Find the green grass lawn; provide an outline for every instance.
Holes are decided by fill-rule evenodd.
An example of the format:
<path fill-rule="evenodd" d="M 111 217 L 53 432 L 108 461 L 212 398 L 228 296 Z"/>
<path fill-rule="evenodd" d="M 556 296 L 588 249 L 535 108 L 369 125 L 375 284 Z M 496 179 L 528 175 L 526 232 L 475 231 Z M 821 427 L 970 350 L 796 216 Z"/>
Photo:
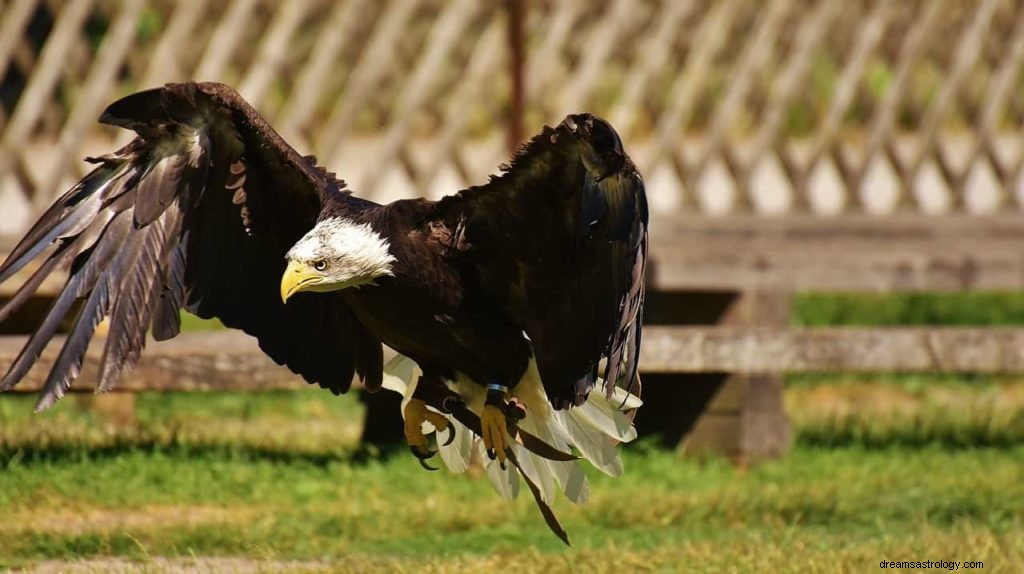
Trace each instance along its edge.
<path fill-rule="evenodd" d="M 72 397 L 43 415 L 31 415 L 32 397 L 0 395 L 0 568 L 40 567 L 43 571 L 108 571 L 112 565 L 158 572 L 193 567 L 203 571 L 265 571 L 448 572 L 505 570 L 535 572 L 878 572 L 880 560 L 981 560 L 986 572 L 1024 572 L 1024 380 L 1000 377 L 811 375 L 790 378 L 784 399 L 794 422 L 795 447 L 785 459 L 742 469 L 719 459 L 692 460 L 644 443 L 625 449 L 626 475 L 616 480 L 592 473 L 592 503 L 580 508 L 561 500 L 555 506 L 575 545 L 566 549 L 548 532 L 527 494 L 512 504 L 498 499 L 483 476 L 425 472 L 404 451 L 386 455 L 357 448 L 363 409 L 352 396 L 337 398 L 318 390 L 267 393 L 141 394 L 136 425 L 118 427 L 89 408 L 88 398 Z M 980 294 L 954 300 L 914 296 L 889 298 L 812 296 L 797 299 L 795 324 L 1015 324 L 1024 321 L 1024 297 Z M 187 328 L 217 328 L 216 324 L 188 320 Z"/>
<path fill-rule="evenodd" d="M 427 474 L 406 457 L 355 462 L 345 457 L 275 459 L 248 453 L 139 451 L 13 464 L 0 477 L 0 502 L 5 510 L 0 532 L 0 555 L 5 566 L 19 566 L 46 559 L 119 556 L 141 561 L 151 557 L 244 556 L 266 560 L 327 560 L 338 566 L 370 570 L 383 566 L 412 569 L 422 561 L 440 572 L 487 564 L 536 570 L 574 566 L 585 571 L 621 571 L 623 563 L 663 571 L 863 572 L 883 558 L 911 560 L 929 558 L 984 560 L 989 572 L 1024 568 L 1024 449 L 952 451 L 935 448 L 878 450 L 801 448 L 782 461 L 739 472 L 722 462 L 681 462 L 666 452 L 631 452 L 626 476 L 616 481 L 595 477 L 593 502 L 582 509 L 561 503 L 557 507 L 577 546 L 567 550 L 545 530 L 528 499 L 510 505 L 496 498 L 483 479 Z"/>
<path fill-rule="evenodd" d="M 356 450 L 362 412 L 358 401 L 313 390 L 261 394 L 141 395 L 137 426 L 117 429 L 91 412 L 80 398 L 40 416 L 29 416 L 30 397 L 0 398 L 0 510 L 0 566 L 17 567 L 80 559 L 102 572 L 111 556 L 157 570 L 205 559 L 214 571 L 239 556 L 265 570 L 452 571 L 510 568 L 528 571 L 606 571 L 805 572 L 863 572 L 881 560 L 950 559 L 985 560 L 986 572 L 1024 569 L 1024 446 L 1013 418 L 1004 416 L 987 427 L 998 439 L 981 446 L 948 440 L 949 436 L 979 436 L 975 419 L 942 418 L 942 397 L 972 408 L 1001 395 L 999 412 L 1020 412 L 1024 383 L 938 384 L 932 394 L 904 383 L 872 383 L 872 394 L 885 393 L 890 403 L 902 405 L 879 427 L 871 427 L 868 402 L 839 382 L 793 385 L 786 393 L 799 437 L 794 452 L 785 459 L 747 469 L 733 467 L 723 460 L 682 460 L 673 453 L 639 444 L 626 450 L 627 474 L 616 480 L 593 474 L 592 504 L 579 508 L 560 500 L 556 507 L 576 546 L 567 550 L 547 531 L 528 497 L 511 504 L 496 498 L 484 477 L 425 472 L 404 452 L 381 456 Z"/>

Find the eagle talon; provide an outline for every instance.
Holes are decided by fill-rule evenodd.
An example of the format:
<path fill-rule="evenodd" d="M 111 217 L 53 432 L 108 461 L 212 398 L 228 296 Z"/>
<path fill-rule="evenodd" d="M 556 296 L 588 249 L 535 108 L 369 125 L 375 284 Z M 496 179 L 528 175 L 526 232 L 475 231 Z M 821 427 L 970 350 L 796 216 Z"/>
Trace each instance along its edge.
<path fill-rule="evenodd" d="M 428 465 L 426 461 L 432 458 L 437 452 L 425 447 L 417 445 L 410 445 L 410 452 L 418 459 L 420 466 L 429 471 L 435 471 L 439 469 Z"/>
<path fill-rule="evenodd" d="M 515 435 L 517 431 L 517 426 L 519 422 L 526 418 L 527 411 L 526 406 L 517 398 L 513 397 L 504 405 L 504 409 L 508 422 L 508 427 L 510 435 Z"/>
<path fill-rule="evenodd" d="M 450 425 L 447 430 L 448 430 L 448 436 L 442 446 L 449 446 L 454 441 L 455 437 L 455 427 Z"/>
<path fill-rule="evenodd" d="M 431 466 L 426 462 L 436 453 L 431 451 L 425 457 L 423 453 L 417 452 L 416 447 L 410 447 L 413 454 L 418 460 L 420 466 L 426 470 L 431 471 L 435 471 L 439 468 Z"/>
<path fill-rule="evenodd" d="M 503 465 L 507 457 L 506 451 L 511 443 L 509 424 L 509 419 L 506 415 L 507 406 L 503 404 L 494 404 L 489 400 L 484 406 L 480 419 L 481 423 L 482 437 L 490 460 L 496 459 Z"/>
<path fill-rule="evenodd" d="M 424 446 L 416 445 L 410 445 L 410 452 L 417 458 L 420 466 L 429 471 L 435 471 L 439 469 L 428 465 L 426 461 L 430 459 L 437 454 L 437 451 L 432 450 Z"/>
<path fill-rule="evenodd" d="M 418 445 L 410 445 L 410 452 L 418 459 L 423 460 L 427 460 L 431 458 L 437 454 L 437 451 L 432 450 L 424 446 Z"/>
<path fill-rule="evenodd" d="M 425 401 L 415 398 L 411 398 L 404 411 L 405 418 L 404 433 L 412 454 L 417 458 L 424 469 L 432 471 L 439 470 L 425 463 L 438 452 L 428 447 L 429 442 L 428 435 L 422 434 L 422 423 L 429 422 L 439 433 L 447 429 L 449 433 L 446 445 L 450 444 L 454 439 L 454 429 L 447 418 L 443 415 L 428 409 Z"/>

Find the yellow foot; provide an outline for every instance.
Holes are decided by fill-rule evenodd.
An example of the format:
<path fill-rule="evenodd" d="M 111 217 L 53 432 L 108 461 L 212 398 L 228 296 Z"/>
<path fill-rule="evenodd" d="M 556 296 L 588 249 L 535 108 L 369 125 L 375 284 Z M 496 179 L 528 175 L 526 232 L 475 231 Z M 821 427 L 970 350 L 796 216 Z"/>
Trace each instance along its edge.
<path fill-rule="evenodd" d="M 429 448 L 429 436 L 422 433 L 422 423 L 429 422 L 439 433 L 449 429 L 449 435 L 446 444 L 450 444 L 454 437 L 454 428 L 450 426 L 449 420 L 443 415 L 429 409 L 424 401 L 413 397 L 404 409 L 404 434 L 411 451 L 420 460 L 421 466 L 429 470 L 438 470 L 426 464 L 425 461 L 437 453 Z"/>
<path fill-rule="evenodd" d="M 496 458 L 503 467 L 507 457 L 505 451 L 511 442 L 508 433 L 508 424 L 504 411 L 499 405 L 485 404 L 480 418 L 483 442 L 488 454 L 492 459 Z"/>

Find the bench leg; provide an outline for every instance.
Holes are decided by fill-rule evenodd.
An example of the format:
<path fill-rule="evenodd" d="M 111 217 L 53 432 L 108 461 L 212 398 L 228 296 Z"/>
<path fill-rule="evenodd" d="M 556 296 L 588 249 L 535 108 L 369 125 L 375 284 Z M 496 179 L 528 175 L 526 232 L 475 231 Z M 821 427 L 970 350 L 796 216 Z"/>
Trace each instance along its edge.
<path fill-rule="evenodd" d="M 734 375 L 728 377 L 719 388 L 703 413 L 680 443 L 680 451 L 688 455 L 705 456 L 709 454 L 722 454 L 740 464 L 752 463 L 781 456 L 788 450 L 791 440 L 790 423 L 782 404 L 782 378 L 778 376 Z"/>
<path fill-rule="evenodd" d="M 728 377 L 728 373 L 671 374 L 660 374 L 656 373 L 643 375 L 642 397 L 644 404 L 637 412 L 634 422 L 639 436 L 645 438 L 655 438 L 663 448 L 675 448 L 695 427 L 707 412 L 710 405 L 717 395 Z"/>
<path fill-rule="evenodd" d="M 750 463 L 781 456 L 788 451 L 791 441 L 790 423 L 783 404 L 783 377 L 778 375 L 734 374 L 726 378 L 702 417 L 680 445 L 682 451 L 695 454 L 721 453 L 740 463 Z M 792 296 L 788 293 L 776 291 L 749 291 L 739 293 L 725 311 L 719 322 L 726 325 L 784 326 L 789 322 Z"/>
<path fill-rule="evenodd" d="M 636 423 L 640 436 L 657 434 L 665 447 L 676 447 L 688 456 L 724 455 L 741 464 L 778 457 L 786 453 L 791 443 L 791 428 L 783 403 L 783 380 L 782 376 L 718 373 L 648 375 L 644 377 L 644 405 L 638 413 Z M 790 308 L 790 294 L 768 291 L 735 294 L 719 293 L 676 294 L 662 299 L 657 322 L 681 324 L 704 324 L 716 322 L 721 324 L 779 326 L 788 323 Z"/>
<path fill-rule="evenodd" d="M 665 448 L 678 448 L 683 454 L 698 456 L 723 455 L 738 463 L 750 463 L 781 456 L 787 451 L 791 440 L 790 424 L 782 403 L 782 378 L 777 376 L 731 375 L 723 373 L 676 375 L 647 375 L 644 379 L 644 406 L 639 410 L 635 421 L 640 436 L 656 436 Z"/>

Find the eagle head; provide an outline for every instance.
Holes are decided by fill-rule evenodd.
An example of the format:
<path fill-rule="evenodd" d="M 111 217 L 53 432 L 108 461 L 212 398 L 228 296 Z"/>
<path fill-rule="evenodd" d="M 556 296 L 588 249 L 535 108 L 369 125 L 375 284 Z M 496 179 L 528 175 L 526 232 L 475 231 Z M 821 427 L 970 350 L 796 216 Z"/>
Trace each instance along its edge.
<path fill-rule="evenodd" d="M 623 167 L 626 157 L 621 140 L 617 133 L 606 120 L 590 114 L 585 113 L 568 115 L 559 127 L 580 143 L 580 155 L 582 162 L 589 172 L 599 180 L 619 171 Z"/>
<path fill-rule="evenodd" d="M 390 253 L 388 241 L 367 224 L 341 218 L 327 218 L 320 221 L 286 253 L 287 266 L 281 284 L 282 302 L 301 291 L 327 292 L 371 284 L 380 276 L 393 275 L 392 267 L 395 257 Z"/>

